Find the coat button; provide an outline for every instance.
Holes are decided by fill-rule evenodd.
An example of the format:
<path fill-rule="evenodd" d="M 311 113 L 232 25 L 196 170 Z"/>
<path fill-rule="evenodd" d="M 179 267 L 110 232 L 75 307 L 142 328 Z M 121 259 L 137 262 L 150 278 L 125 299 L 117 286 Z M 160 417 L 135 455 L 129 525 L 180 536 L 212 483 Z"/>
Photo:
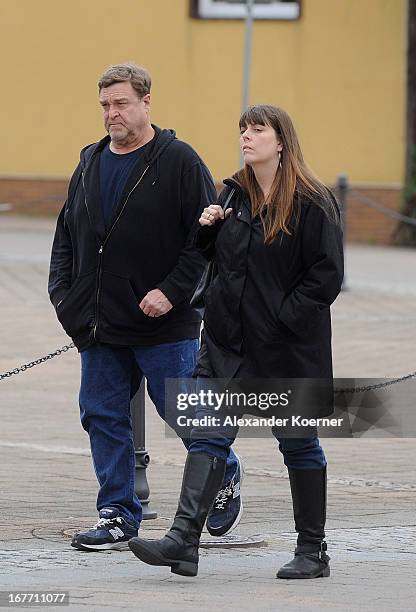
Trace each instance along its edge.
<path fill-rule="evenodd" d="M 242 213 L 242 211 L 239 211 L 237 215 L 239 217 L 241 217 Z"/>

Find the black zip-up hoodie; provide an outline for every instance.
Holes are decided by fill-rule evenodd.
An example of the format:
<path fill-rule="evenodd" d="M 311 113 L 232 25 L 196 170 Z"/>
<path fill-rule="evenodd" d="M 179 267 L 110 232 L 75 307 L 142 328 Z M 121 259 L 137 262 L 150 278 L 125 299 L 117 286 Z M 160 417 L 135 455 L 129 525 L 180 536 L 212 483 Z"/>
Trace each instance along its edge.
<path fill-rule="evenodd" d="M 152 345 L 199 337 L 200 317 L 188 304 L 204 268 L 205 261 L 192 244 L 192 236 L 202 209 L 216 200 L 216 192 L 212 178 L 205 164 L 190 146 L 177 139 L 173 130 L 162 130 L 154 125 L 155 135 L 151 144 L 130 175 L 119 203 L 106 230 L 101 205 L 99 183 L 100 153 L 109 141 L 108 136 L 82 150 L 79 163 L 70 181 L 67 200 L 58 218 L 51 256 L 48 290 L 59 320 L 80 351 L 97 341 L 121 346 Z M 158 287 L 174 306 L 162 317 L 153 318 L 146 316 L 138 306 L 147 292 Z"/>

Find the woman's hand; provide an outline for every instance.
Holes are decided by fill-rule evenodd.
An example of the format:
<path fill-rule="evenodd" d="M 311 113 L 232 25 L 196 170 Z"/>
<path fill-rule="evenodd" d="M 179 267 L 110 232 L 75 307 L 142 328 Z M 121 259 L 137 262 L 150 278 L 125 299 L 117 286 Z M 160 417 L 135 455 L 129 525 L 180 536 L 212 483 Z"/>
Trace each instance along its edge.
<path fill-rule="evenodd" d="M 208 207 L 204 209 L 199 220 L 200 226 L 211 226 L 215 224 L 219 219 L 225 219 L 230 215 L 232 211 L 231 207 L 224 211 L 221 205 L 213 204 Z"/>

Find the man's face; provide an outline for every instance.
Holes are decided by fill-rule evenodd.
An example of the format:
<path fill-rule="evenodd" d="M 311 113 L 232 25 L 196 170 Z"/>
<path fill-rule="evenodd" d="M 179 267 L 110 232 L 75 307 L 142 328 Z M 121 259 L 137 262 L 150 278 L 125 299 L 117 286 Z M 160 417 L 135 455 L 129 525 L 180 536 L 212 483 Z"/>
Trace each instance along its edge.
<path fill-rule="evenodd" d="M 111 140 L 117 144 L 122 144 L 131 142 L 138 138 L 149 123 L 150 98 L 150 94 L 145 95 L 141 100 L 129 81 L 117 83 L 101 89 L 99 96 L 99 100 L 103 109 L 104 117 L 104 125 L 111 138 Z"/>

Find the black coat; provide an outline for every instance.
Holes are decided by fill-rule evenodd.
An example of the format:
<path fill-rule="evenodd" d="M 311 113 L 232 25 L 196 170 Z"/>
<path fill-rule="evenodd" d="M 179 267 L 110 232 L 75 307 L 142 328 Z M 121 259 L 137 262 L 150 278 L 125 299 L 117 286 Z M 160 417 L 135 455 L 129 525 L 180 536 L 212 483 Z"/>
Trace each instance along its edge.
<path fill-rule="evenodd" d="M 300 213 L 299 223 L 291 236 L 280 232 L 271 244 L 265 245 L 263 227 L 259 217 L 252 219 L 248 195 L 231 179 L 227 179 L 219 201 L 223 203 L 232 186 L 237 188 L 231 202 L 233 211 L 230 217 L 209 227 L 201 227 L 196 237 L 196 244 L 208 260 L 215 254 L 218 273 L 206 294 L 203 339 L 195 375 L 215 376 L 225 378 L 234 376 L 239 369 L 257 378 L 332 378 L 331 331 L 330 306 L 339 293 L 343 277 L 343 245 L 340 225 L 333 222 L 320 205 L 311 201 L 298 201 Z"/>
<path fill-rule="evenodd" d="M 105 228 L 99 188 L 100 153 L 109 141 L 109 137 L 82 150 L 80 162 L 70 182 L 69 197 L 59 216 L 52 250 L 49 280 L 49 294 L 63 328 L 72 338 L 80 351 L 97 341 L 117 345 L 151 345 L 199 337 L 201 316 L 188 304 L 206 262 L 192 245 L 193 231 L 203 208 L 215 200 L 216 192 L 212 178 L 205 164 L 190 146 L 176 139 L 174 131 L 155 129 L 155 137 L 130 175 L 119 203 L 113 213 L 109 228 Z M 174 305 L 164 316 L 153 318 L 145 315 L 138 305 L 147 292 L 158 287 Z"/>

